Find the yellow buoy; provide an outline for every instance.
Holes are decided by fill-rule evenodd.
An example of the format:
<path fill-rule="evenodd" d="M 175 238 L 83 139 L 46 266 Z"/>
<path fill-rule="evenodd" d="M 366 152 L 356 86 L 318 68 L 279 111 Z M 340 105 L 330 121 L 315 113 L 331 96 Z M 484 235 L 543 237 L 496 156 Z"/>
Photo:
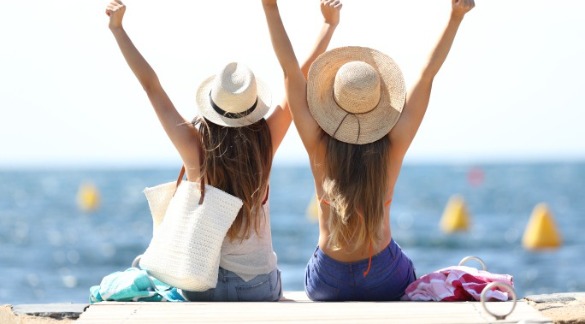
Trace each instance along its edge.
<path fill-rule="evenodd" d="M 85 212 L 90 212 L 95 210 L 99 207 L 100 201 L 100 197 L 99 192 L 96 186 L 90 183 L 85 183 L 80 186 L 77 197 L 78 206 Z"/>
<path fill-rule="evenodd" d="M 315 195 L 314 195 L 306 209 L 306 214 L 309 219 L 314 222 L 318 221 L 318 215 L 319 205 Z"/>
<path fill-rule="evenodd" d="M 524 248 L 533 250 L 544 249 L 558 248 L 562 242 L 560 234 L 556 227 L 552 214 L 546 204 L 542 203 L 536 205 L 533 211 L 524 233 L 522 241 Z"/>
<path fill-rule="evenodd" d="M 467 231 L 469 227 L 469 214 L 465 203 L 463 198 L 459 195 L 455 195 L 450 198 L 442 216 L 440 223 L 440 227 L 444 232 L 449 233 L 460 231 Z"/>

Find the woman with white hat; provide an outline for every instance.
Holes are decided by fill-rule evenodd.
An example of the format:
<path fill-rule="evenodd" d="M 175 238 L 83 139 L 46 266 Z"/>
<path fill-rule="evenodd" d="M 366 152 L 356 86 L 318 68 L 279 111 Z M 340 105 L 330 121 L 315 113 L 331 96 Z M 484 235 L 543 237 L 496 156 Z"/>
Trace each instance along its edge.
<path fill-rule="evenodd" d="M 389 219 L 391 200 L 404 157 L 420 125 L 428 105 L 433 80 L 445 60 L 465 14 L 474 7 L 474 0 L 452 0 L 451 16 L 418 80 L 414 84 L 407 96 L 401 71 L 390 57 L 374 49 L 362 47 L 343 47 L 323 53 L 311 66 L 307 80 L 299 68 L 295 54 L 281 20 L 276 0 L 262 0 L 274 50 L 285 74 L 286 93 L 295 124 L 309 157 L 319 203 L 319 236 L 318 245 L 307 266 L 305 277 L 305 290 L 311 300 L 399 300 L 410 283 L 416 279 L 413 264 L 393 239 Z M 320 0 L 333 5 L 336 0 Z"/>
<path fill-rule="evenodd" d="M 251 70 L 239 63 L 228 63 L 219 73 L 208 78 L 200 85 L 196 95 L 197 104 L 201 114 L 190 123 L 180 115 L 160 83 L 155 72 L 135 47 L 122 26 L 122 22 L 126 7 L 120 0 L 112 0 L 107 7 L 106 13 L 109 17 L 109 27 L 126 61 L 145 91 L 164 129 L 180 155 L 184 165 L 188 181 L 206 183 L 241 199 L 243 206 L 229 230 L 221 248 L 220 270 L 216 288 L 201 292 L 182 291 L 187 300 L 232 301 L 277 301 L 282 295 L 281 279 L 272 245 L 268 208 L 269 176 L 273 157 L 287 131 L 292 119 L 286 101 L 278 107 L 265 119 L 270 107 L 270 93 L 268 87 L 254 76 Z M 306 72 L 314 59 L 326 50 L 339 19 L 339 8 L 323 8 L 324 26 L 318 37 L 312 52 L 301 68 Z"/>

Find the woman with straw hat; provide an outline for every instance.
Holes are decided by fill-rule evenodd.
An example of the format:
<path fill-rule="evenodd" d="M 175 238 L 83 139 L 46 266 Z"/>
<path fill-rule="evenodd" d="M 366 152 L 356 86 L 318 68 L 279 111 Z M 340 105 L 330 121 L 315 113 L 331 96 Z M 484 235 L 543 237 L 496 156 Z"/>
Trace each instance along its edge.
<path fill-rule="evenodd" d="M 202 292 L 182 291 L 183 296 L 189 300 L 232 301 L 277 301 L 282 295 L 280 273 L 276 264 L 276 255 L 273 251 L 267 200 L 268 194 L 269 175 L 273 157 L 283 138 L 292 120 L 286 101 L 265 118 L 270 106 L 270 93 L 267 86 L 255 77 L 254 73 L 241 63 L 228 63 L 221 71 L 202 82 L 196 94 L 197 102 L 201 115 L 189 122 L 180 115 L 160 83 L 155 72 L 135 47 L 122 26 L 122 22 L 126 7 L 120 0 L 112 0 L 107 7 L 106 13 L 109 17 L 109 27 L 126 61 L 145 91 L 164 129 L 180 155 L 185 168 L 188 181 L 206 183 L 241 199 L 243 206 L 229 230 L 221 248 L 220 270 L 217 285 L 214 289 Z M 319 34 L 312 52 L 301 69 L 306 72 L 314 59 L 326 50 L 339 19 L 339 7 L 322 7 L 325 28 Z"/>
<path fill-rule="evenodd" d="M 412 263 L 393 239 L 389 219 L 391 200 L 404 157 L 420 125 L 428 105 L 433 80 L 446 58 L 463 17 L 474 7 L 474 0 L 452 0 L 452 11 L 447 25 L 422 72 L 407 96 L 401 71 L 390 57 L 374 49 L 362 47 L 343 47 L 323 53 L 311 66 L 307 81 L 299 68 L 292 46 L 282 23 L 276 0 L 262 0 L 274 50 L 285 74 L 287 96 L 294 122 L 308 154 L 319 201 L 319 236 L 318 245 L 307 266 L 305 277 L 305 290 L 311 300 L 399 300 L 410 283 L 416 279 Z M 320 0 L 325 3 L 335 6 L 336 0 Z"/>

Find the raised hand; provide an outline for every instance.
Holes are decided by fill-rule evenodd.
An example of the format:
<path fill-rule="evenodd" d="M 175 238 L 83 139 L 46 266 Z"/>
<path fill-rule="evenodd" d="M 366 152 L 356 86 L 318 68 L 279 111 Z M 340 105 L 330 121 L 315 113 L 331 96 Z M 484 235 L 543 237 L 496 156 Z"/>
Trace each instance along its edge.
<path fill-rule="evenodd" d="M 326 23 L 336 27 L 339 23 L 340 19 L 340 11 L 342 7 L 342 4 L 340 0 L 321 0 L 321 11 Z"/>
<path fill-rule="evenodd" d="M 473 9 L 475 5 L 474 0 L 452 0 L 452 14 L 458 16 L 462 17 L 468 12 L 472 9 Z"/>
<path fill-rule="evenodd" d="M 126 6 L 119 0 L 112 0 L 108 5 L 106 9 L 106 14 L 110 17 L 109 26 L 110 28 L 114 28 L 121 27 L 123 18 L 126 8 Z"/>

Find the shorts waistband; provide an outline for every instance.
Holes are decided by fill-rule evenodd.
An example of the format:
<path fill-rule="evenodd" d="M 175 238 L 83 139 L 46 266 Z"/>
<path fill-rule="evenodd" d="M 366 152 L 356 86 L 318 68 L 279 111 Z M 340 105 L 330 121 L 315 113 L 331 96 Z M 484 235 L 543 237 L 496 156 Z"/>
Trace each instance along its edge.
<path fill-rule="evenodd" d="M 355 267 L 360 268 L 367 267 L 370 261 L 369 257 L 364 259 L 352 262 L 344 262 L 336 260 L 332 258 L 327 255 L 317 246 L 314 252 L 314 257 L 318 258 L 319 262 L 323 263 L 328 266 L 340 268 L 351 268 Z M 372 264 L 376 262 L 377 259 L 381 259 L 389 258 L 393 260 L 398 254 L 400 248 L 392 238 L 387 247 L 383 249 L 377 254 L 372 256 L 371 260 Z"/>

